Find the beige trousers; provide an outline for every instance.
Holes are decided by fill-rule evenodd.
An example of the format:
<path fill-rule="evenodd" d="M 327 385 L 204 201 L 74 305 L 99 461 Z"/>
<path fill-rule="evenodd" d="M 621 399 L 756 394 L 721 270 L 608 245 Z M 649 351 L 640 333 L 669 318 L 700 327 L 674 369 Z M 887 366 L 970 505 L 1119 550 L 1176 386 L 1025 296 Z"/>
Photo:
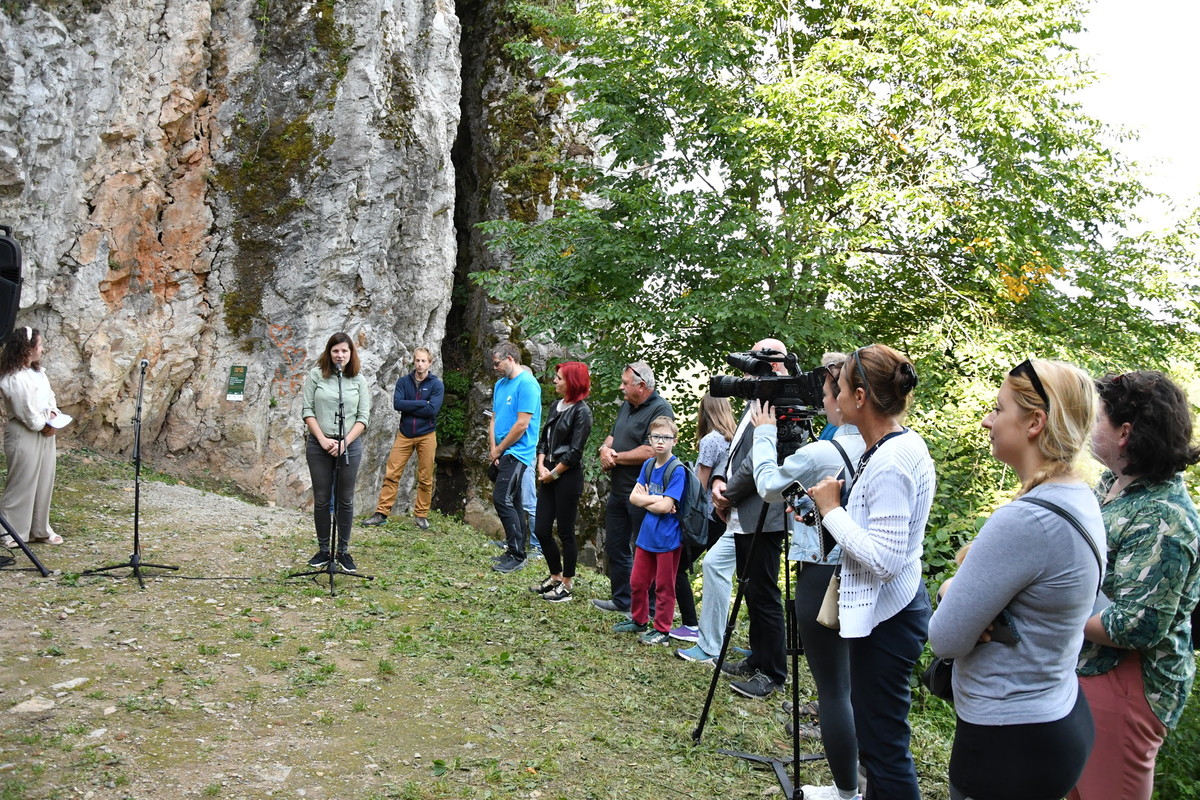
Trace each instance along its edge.
<path fill-rule="evenodd" d="M 48 538 L 54 532 L 50 526 L 49 514 L 56 473 L 56 439 L 30 430 L 17 420 L 11 420 L 6 424 L 4 448 L 8 470 L 7 482 L 0 502 L 0 512 L 12 528 L 24 541 Z"/>

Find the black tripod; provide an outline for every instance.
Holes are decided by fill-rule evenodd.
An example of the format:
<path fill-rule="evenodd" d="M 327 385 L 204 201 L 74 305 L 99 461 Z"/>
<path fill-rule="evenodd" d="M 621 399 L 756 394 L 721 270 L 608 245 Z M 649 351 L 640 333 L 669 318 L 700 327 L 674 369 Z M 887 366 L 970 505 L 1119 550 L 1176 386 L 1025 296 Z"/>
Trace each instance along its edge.
<path fill-rule="evenodd" d="M 291 573 L 286 578 L 291 578 L 328 575 L 330 595 L 336 597 L 334 576 L 338 574 L 365 580 L 374 580 L 374 576 L 367 575 L 356 572 L 346 572 L 337 561 L 337 554 L 342 551 L 341 540 L 342 533 L 337 520 L 336 508 L 341 468 L 343 460 L 349 465 L 349 445 L 344 443 L 345 428 L 344 411 L 344 400 L 342 390 L 342 366 L 335 363 L 338 389 L 338 408 L 337 415 L 338 431 L 337 440 L 342 453 L 335 457 L 330 502 L 331 529 L 329 559 L 322 567 Z"/>
<path fill-rule="evenodd" d="M 85 575 L 98 574 L 127 567 L 132 569 L 132 576 L 136 578 L 141 589 L 146 587 L 140 570 L 147 568 L 178 570 L 179 566 L 144 563 L 141 559 L 140 534 L 140 479 L 141 457 L 140 443 L 141 437 L 143 395 L 146 372 L 149 362 L 144 357 L 140 363 L 140 376 L 135 415 L 133 419 L 134 429 L 135 500 L 134 513 L 134 529 L 133 550 L 127 562 L 86 570 L 80 574 Z"/>
<path fill-rule="evenodd" d="M 42 577 L 48 577 L 50 573 L 44 566 L 29 547 L 27 543 L 21 540 L 5 518 L 0 514 L 0 524 L 7 535 L 13 539 L 13 540 L 29 559 L 34 566 L 40 573 Z M 10 555 L 0 553 L 0 567 L 7 566 L 14 563 L 15 559 Z"/>
<path fill-rule="evenodd" d="M 799 657 L 804 651 L 795 617 L 795 608 L 789 569 L 785 569 L 785 587 L 784 598 L 787 654 L 790 660 L 792 705 L 792 758 L 788 761 L 772 757 L 718 748 L 719 753 L 771 766 L 786 800 L 800 800 L 796 789 L 800 784 L 799 772 L 801 763 L 825 759 L 824 753 L 800 754 L 800 712 L 798 675 Z M 714 672 L 698 723 L 692 734 L 693 743 L 698 744 L 701 739 L 739 614 L 747 582 L 746 572 L 752 563 L 770 505 L 764 502 L 754 529 L 744 568 L 737 578 L 738 588 L 724 634 L 721 649 L 714 663 Z M 804 442 L 812 438 L 811 412 L 780 403 L 777 407 L 779 439 L 777 450 L 777 463 L 781 463 Z M 792 776 L 788 775 L 786 768 L 790 762 L 793 768 Z M 787 543 L 785 536 L 785 556 Z"/>

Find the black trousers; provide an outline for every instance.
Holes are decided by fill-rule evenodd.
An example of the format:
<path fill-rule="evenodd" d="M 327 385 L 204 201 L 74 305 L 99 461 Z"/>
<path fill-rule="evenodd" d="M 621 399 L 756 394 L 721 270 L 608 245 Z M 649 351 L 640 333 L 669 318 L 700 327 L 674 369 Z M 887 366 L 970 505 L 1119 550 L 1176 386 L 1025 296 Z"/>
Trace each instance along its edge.
<path fill-rule="evenodd" d="M 782 531 L 739 534 L 735 536 L 736 572 L 740 579 L 745 578 L 744 598 L 747 604 L 749 619 L 749 642 L 752 653 L 748 664 L 764 674 L 780 687 L 785 683 L 787 676 L 785 619 L 781 593 L 778 584 L 781 556 L 786 534 Z"/>

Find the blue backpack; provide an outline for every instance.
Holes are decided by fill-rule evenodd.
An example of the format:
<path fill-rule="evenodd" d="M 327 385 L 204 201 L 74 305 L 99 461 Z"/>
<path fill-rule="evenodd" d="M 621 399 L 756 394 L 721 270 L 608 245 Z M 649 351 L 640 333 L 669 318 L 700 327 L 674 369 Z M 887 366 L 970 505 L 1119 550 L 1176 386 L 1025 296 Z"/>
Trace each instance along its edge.
<path fill-rule="evenodd" d="M 677 505 L 676 516 L 680 525 L 683 546 L 698 550 L 704 549 L 708 542 L 706 505 L 700 480 L 691 467 L 673 455 L 664 472 L 663 481 L 664 486 L 669 486 L 676 469 L 683 468 L 685 476 L 685 485 L 682 499 Z M 649 486 L 650 469 L 655 459 L 650 458 L 643 465 L 640 482 L 644 485 Z"/>

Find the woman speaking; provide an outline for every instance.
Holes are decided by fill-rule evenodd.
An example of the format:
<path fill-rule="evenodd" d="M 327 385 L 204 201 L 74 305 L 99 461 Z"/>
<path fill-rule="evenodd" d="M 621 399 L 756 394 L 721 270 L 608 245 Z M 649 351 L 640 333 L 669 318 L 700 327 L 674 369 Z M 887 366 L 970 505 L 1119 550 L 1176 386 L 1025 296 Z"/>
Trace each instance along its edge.
<path fill-rule="evenodd" d="M 356 572 L 356 566 L 349 552 L 355 483 L 362 455 L 359 438 L 368 425 L 370 413 L 370 396 L 368 383 L 360 373 L 360 362 L 352 340 L 346 333 L 339 332 L 330 337 L 316 365 L 308 375 L 303 388 L 302 416 L 307 427 L 306 454 L 314 496 L 314 520 L 319 550 L 307 563 L 316 570 L 328 565 L 335 545 L 337 565 L 346 572 Z M 331 496 L 336 502 L 335 526 L 336 538 L 331 537 Z"/>
<path fill-rule="evenodd" d="M 55 426 L 49 422 L 59 414 L 54 393 L 41 366 L 43 343 L 40 330 L 21 326 L 10 335 L 0 355 L 0 392 L 4 396 L 8 419 L 4 442 L 8 471 L 4 493 L 0 500 L 0 512 L 22 540 L 60 544 L 64 541 L 50 526 L 49 514 L 56 473 Z M 3 544 L 14 549 L 18 545 L 5 534 Z"/>

